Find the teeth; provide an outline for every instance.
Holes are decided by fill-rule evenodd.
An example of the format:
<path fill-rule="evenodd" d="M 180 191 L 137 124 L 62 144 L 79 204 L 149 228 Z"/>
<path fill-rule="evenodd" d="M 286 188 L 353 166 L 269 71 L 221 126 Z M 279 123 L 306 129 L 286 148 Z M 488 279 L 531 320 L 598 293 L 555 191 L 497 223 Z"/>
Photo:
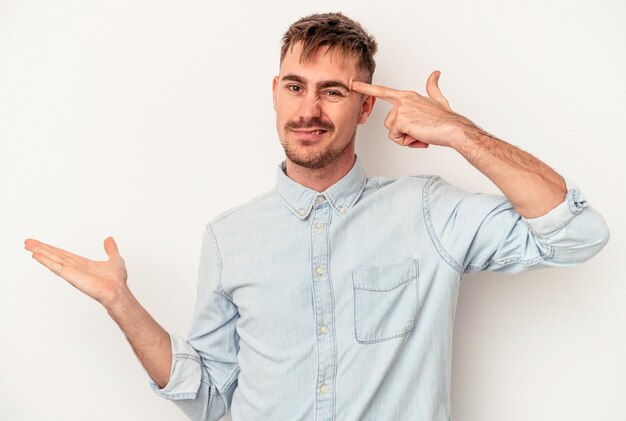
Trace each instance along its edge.
<path fill-rule="evenodd" d="M 326 132 L 325 130 L 312 130 L 308 131 L 304 130 L 302 131 L 300 131 L 300 133 L 312 135 L 320 135 Z"/>

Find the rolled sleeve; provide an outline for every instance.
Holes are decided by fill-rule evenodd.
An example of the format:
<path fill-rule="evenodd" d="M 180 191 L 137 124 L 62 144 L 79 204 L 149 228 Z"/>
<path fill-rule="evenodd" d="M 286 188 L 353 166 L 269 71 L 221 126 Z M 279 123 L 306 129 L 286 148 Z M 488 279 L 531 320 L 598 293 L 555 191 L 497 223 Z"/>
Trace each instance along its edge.
<path fill-rule="evenodd" d="M 547 214 L 534 218 L 528 218 L 522 217 L 522 220 L 526 222 L 535 234 L 541 237 L 544 237 L 560 229 L 582 212 L 584 208 L 588 206 L 587 200 L 577 185 L 565 177 L 564 179 L 566 183 L 567 193 L 564 201 L 551 210 Z"/>
<path fill-rule="evenodd" d="M 538 242 L 545 244 L 550 250 L 550 256 L 544 265 L 555 266 L 574 266 L 585 262 L 600 252 L 606 245 L 610 238 L 609 228 L 603 216 L 592 206 L 588 202 L 579 187 L 569 180 L 565 178 L 568 190 L 565 201 L 544 215 L 538 218 L 526 219 L 522 218 L 533 233 Z"/>
<path fill-rule="evenodd" d="M 173 401 L 190 420 L 199 421 L 216 421 L 221 419 L 229 410 L 233 395 L 238 383 L 237 378 L 238 369 L 234 371 L 228 382 L 222 387 L 218 388 L 215 382 L 211 377 L 203 363 L 210 365 L 210 363 L 201 359 L 189 342 L 179 336 L 170 334 L 172 346 L 172 366 L 169 383 L 162 389 L 151 379 L 149 383 L 152 389 L 158 396 Z"/>
<path fill-rule="evenodd" d="M 153 391 L 159 396 L 170 400 L 189 399 L 195 399 L 200 386 L 202 366 L 201 359 L 193 348 L 182 338 L 176 335 L 170 334 L 172 357 L 172 365 L 168 384 L 162 389 L 151 379 L 149 383 Z"/>
<path fill-rule="evenodd" d="M 460 273 L 484 271 L 520 272 L 554 266 L 573 266 L 584 262 L 599 252 L 608 242 L 610 235 L 604 218 L 589 204 L 580 189 L 571 180 L 565 179 L 568 191 L 565 200 L 543 216 L 528 219 L 521 216 L 505 196 L 480 193 L 471 193 L 458 188 L 437 176 L 429 180 L 425 187 L 424 213 L 427 226 L 434 244 L 442 258 Z"/>
<path fill-rule="evenodd" d="M 229 410 L 238 381 L 239 368 L 237 354 L 239 347 L 239 337 L 236 330 L 236 324 L 239 317 L 238 309 L 232 300 L 223 290 L 220 283 L 222 264 L 218 245 L 210 224 L 207 224 L 203 237 L 198 276 L 197 295 L 191 329 L 187 339 L 171 334 L 172 367 L 168 384 L 161 388 L 151 379 L 149 383 L 152 389 L 158 396 L 171 400 L 192 420 L 205 421 L 218 420 Z"/>

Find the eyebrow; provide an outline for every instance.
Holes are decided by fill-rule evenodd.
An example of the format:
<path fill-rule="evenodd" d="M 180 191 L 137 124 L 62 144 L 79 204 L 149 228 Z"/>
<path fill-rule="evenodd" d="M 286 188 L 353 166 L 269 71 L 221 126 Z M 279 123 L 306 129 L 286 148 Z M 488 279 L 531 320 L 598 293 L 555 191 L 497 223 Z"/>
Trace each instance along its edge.
<path fill-rule="evenodd" d="M 325 89 L 331 87 L 339 87 L 345 90 L 345 91 L 350 92 L 350 88 L 343 83 L 339 81 L 335 80 L 326 80 L 324 81 L 320 81 L 315 84 L 317 90 Z M 288 80 L 297 82 L 306 85 L 308 80 L 298 75 L 292 74 L 287 74 L 282 77 L 281 80 Z"/>

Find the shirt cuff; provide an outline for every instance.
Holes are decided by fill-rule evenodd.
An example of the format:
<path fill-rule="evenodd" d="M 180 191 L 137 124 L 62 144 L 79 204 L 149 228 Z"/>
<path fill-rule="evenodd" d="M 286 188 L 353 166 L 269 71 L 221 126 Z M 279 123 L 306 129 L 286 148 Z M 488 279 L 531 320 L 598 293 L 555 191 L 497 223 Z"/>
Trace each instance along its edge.
<path fill-rule="evenodd" d="M 539 217 L 529 219 L 522 216 L 522 218 L 529 226 L 534 233 L 541 237 L 544 237 L 558 230 L 567 224 L 588 205 L 586 198 L 575 183 L 564 177 L 566 183 L 567 193 L 563 202 L 551 210 L 546 214 Z"/>
<path fill-rule="evenodd" d="M 149 382 L 152 389 L 157 395 L 164 398 L 173 400 L 188 399 L 195 399 L 201 382 L 201 359 L 191 345 L 184 338 L 169 333 L 171 342 L 172 360 L 169 382 L 165 387 L 160 388 L 151 378 Z"/>

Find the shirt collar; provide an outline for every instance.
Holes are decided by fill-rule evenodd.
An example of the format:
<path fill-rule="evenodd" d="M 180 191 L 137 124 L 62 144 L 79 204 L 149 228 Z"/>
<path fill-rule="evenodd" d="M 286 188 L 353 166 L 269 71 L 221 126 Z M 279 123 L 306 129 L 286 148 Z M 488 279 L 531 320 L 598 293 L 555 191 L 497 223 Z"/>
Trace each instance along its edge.
<path fill-rule="evenodd" d="M 303 220 L 307 218 L 319 196 L 323 196 L 333 210 L 340 216 L 345 215 L 356 202 L 365 188 L 367 177 L 361 165 L 357 155 L 352 169 L 345 176 L 322 192 L 317 192 L 301 185 L 290 178 L 285 174 L 286 163 L 285 159 L 278 165 L 277 174 L 276 189 L 279 195 L 285 204 L 294 215 Z"/>

